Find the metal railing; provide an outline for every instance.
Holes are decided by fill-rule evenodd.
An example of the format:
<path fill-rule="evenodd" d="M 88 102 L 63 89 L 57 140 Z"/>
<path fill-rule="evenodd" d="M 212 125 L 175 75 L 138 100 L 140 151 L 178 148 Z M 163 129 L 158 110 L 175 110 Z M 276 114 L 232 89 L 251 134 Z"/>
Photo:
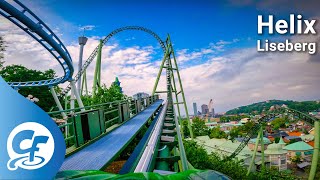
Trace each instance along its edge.
<path fill-rule="evenodd" d="M 81 111 L 82 108 L 77 108 L 60 111 L 48 112 L 48 113 L 56 122 L 64 135 L 65 140 L 67 148 L 72 147 L 76 148 L 80 146 L 88 141 L 84 136 L 83 128 L 87 128 L 90 133 L 93 131 L 101 131 L 93 133 L 100 135 L 106 133 L 108 129 L 110 130 L 120 125 L 134 116 L 145 109 L 159 99 L 158 95 L 148 97 L 136 100 L 128 97 L 128 99 L 88 106 L 85 106 L 85 111 Z M 87 121 L 89 125 L 94 121 L 99 124 L 100 129 L 94 129 L 87 127 L 82 127 L 83 121 Z M 67 119 L 63 119 L 61 113 L 63 112 L 67 115 Z M 93 117 L 87 114 L 93 114 L 97 115 Z M 96 138 L 97 137 L 90 137 L 89 140 Z"/>

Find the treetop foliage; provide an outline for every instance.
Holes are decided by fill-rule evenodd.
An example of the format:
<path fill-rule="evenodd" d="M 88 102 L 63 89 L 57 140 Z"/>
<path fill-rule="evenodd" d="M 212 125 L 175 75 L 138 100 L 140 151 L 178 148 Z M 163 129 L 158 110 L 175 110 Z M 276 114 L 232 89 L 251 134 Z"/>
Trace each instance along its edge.
<path fill-rule="evenodd" d="M 41 71 L 29 69 L 21 65 L 11 65 L 3 67 L 0 70 L 0 75 L 5 81 L 10 82 L 18 82 L 33 81 L 51 79 L 55 77 L 55 73 L 56 72 L 51 69 L 48 70 L 43 72 Z M 39 98 L 39 102 L 36 104 L 40 107 L 45 111 L 49 111 L 51 107 L 53 107 L 55 104 L 54 100 L 50 92 L 49 88 L 44 86 L 45 87 L 31 87 L 21 88 L 19 91 L 20 94 L 24 96 L 33 95 L 31 96 Z"/>
<path fill-rule="evenodd" d="M 316 101 L 302 101 L 302 102 L 287 100 L 271 100 L 269 101 L 265 101 L 257 103 L 251 104 L 252 105 L 243 106 L 230 110 L 226 112 L 227 115 L 236 114 L 246 113 L 251 114 L 260 114 L 264 111 L 268 111 L 269 110 L 271 106 L 279 105 L 279 106 L 283 105 L 283 104 L 288 106 L 290 108 L 303 112 L 317 111 L 320 110 L 320 103 Z"/>

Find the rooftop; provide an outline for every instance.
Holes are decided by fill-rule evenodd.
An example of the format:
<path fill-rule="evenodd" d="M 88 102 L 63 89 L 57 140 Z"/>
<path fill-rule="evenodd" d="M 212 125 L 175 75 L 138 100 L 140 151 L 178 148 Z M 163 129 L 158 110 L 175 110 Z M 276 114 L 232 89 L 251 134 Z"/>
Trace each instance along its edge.
<path fill-rule="evenodd" d="M 306 143 L 302 141 L 298 141 L 300 142 L 296 142 L 288 145 L 283 148 L 284 149 L 294 151 L 304 151 L 313 150 L 313 147 Z"/>
<path fill-rule="evenodd" d="M 219 123 L 216 122 L 209 122 L 204 124 L 208 125 L 215 125 Z"/>
<path fill-rule="evenodd" d="M 301 135 L 301 139 L 304 141 L 313 141 L 314 139 L 314 135 L 310 134 L 302 136 Z"/>
<path fill-rule="evenodd" d="M 282 145 L 280 144 L 273 143 L 271 144 L 270 144 L 264 152 L 266 155 L 275 155 L 286 154 L 287 152 L 287 150 L 282 149 Z"/>
<path fill-rule="evenodd" d="M 308 144 L 313 147 L 314 147 L 314 141 L 310 141 L 306 143 Z"/>
<path fill-rule="evenodd" d="M 280 137 L 279 142 L 278 144 L 282 145 L 283 144 L 287 144 L 282 140 L 284 139 Z"/>
<path fill-rule="evenodd" d="M 264 144 L 270 144 L 271 142 L 268 138 L 264 137 L 263 138 Z M 252 138 L 254 139 L 250 139 L 249 143 L 255 143 L 257 138 Z"/>
<path fill-rule="evenodd" d="M 199 136 L 194 139 L 199 143 L 199 144 L 204 146 L 204 147 L 208 153 L 215 152 L 216 152 L 222 155 L 230 155 L 237 149 L 240 144 L 240 142 L 233 142 L 229 140 L 223 139 L 214 139 L 216 138 L 211 139 L 207 136 Z M 239 160 L 246 159 L 252 156 L 252 151 L 247 147 L 249 146 L 245 146 L 243 150 L 236 156 Z M 257 155 L 260 155 L 260 153 L 257 153 Z"/>
<path fill-rule="evenodd" d="M 285 132 L 281 131 L 278 133 L 268 134 L 266 135 L 271 136 L 275 138 L 275 137 L 279 137 L 282 136 L 280 137 L 290 136 Z"/>
<path fill-rule="evenodd" d="M 295 140 L 300 140 L 301 141 L 302 140 L 301 137 L 295 136 L 286 136 L 285 139 L 290 140 L 297 139 Z"/>
<path fill-rule="evenodd" d="M 290 136 L 300 136 L 304 133 L 297 131 L 299 132 L 288 132 L 287 134 Z"/>

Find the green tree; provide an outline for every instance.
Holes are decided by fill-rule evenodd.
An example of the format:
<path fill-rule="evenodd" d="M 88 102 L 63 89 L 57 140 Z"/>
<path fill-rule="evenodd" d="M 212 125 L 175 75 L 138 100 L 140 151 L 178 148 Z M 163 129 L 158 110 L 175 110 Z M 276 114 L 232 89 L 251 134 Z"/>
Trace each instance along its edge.
<path fill-rule="evenodd" d="M 209 133 L 209 137 L 211 138 L 215 138 L 219 139 L 223 138 L 227 138 L 227 134 L 223 131 L 219 129 L 221 128 L 218 126 L 219 127 L 215 127 L 211 129 L 210 129 Z"/>
<path fill-rule="evenodd" d="M 81 97 L 82 103 L 83 101 L 84 106 L 88 106 L 95 105 L 122 100 L 127 99 L 127 96 L 121 92 L 121 88 L 116 84 L 113 83 L 108 89 L 107 86 L 105 84 L 100 87 L 98 87 L 97 92 L 95 96 L 91 95 L 82 95 Z M 75 103 L 75 107 L 78 107 L 78 104 L 76 100 Z M 67 107 L 68 108 L 70 108 L 70 104 L 68 102 Z M 68 101 L 70 101 L 70 96 L 68 96 Z"/>
<path fill-rule="evenodd" d="M 291 157 L 291 161 L 296 164 L 300 163 L 301 161 L 301 156 L 300 155 L 296 155 L 296 156 Z"/>
<path fill-rule="evenodd" d="M 283 128 L 286 127 L 286 118 L 284 118 L 280 117 L 282 118 L 277 118 L 272 121 L 271 124 L 273 128 L 273 129 L 278 130 L 279 128 Z"/>
<path fill-rule="evenodd" d="M 186 119 L 182 119 L 182 123 L 184 136 L 185 138 L 190 136 L 190 134 L 188 126 L 188 120 Z"/>
<path fill-rule="evenodd" d="M 231 129 L 229 134 L 231 142 L 232 141 L 234 141 L 234 139 L 241 135 L 241 133 L 240 128 L 236 127 L 235 127 Z"/>
<path fill-rule="evenodd" d="M 55 73 L 56 72 L 51 69 L 43 72 L 41 71 L 29 69 L 21 65 L 9 65 L 11 66 L 6 66 L 0 69 L 0 74 L 4 79 L 5 81 L 10 82 L 16 82 L 35 81 L 42 80 L 51 79 L 55 77 Z M 33 95 L 33 96 L 38 98 L 40 100 L 36 104 L 40 107 L 45 111 L 49 111 L 55 104 L 54 100 L 50 92 L 49 88 L 44 86 L 45 87 L 31 87 L 21 88 L 19 91 L 20 94 L 24 96 Z"/>
<path fill-rule="evenodd" d="M 209 128 L 205 125 L 205 121 L 204 120 L 199 118 L 200 117 L 195 117 L 192 121 L 192 128 L 195 136 L 201 136 L 208 135 L 208 132 Z"/>
<path fill-rule="evenodd" d="M 284 104 L 288 106 L 290 108 L 304 112 L 308 112 L 315 111 L 320 109 L 320 103 L 317 103 L 317 101 L 302 101 L 304 102 L 291 101 L 285 100 L 287 101 L 281 100 L 268 100 L 270 101 L 265 101 L 257 103 L 251 104 L 252 105 L 243 106 L 230 110 L 226 112 L 227 115 L 236 114 L 246 113 L 255 114 L 260 114 L 265 110 L 269 110 L 271 106 L 275 106 L 276 105 L 281 106 Z"/>
<path fill-rule="evenodd" d="M 241 131 L 244 131 L 246 133 L 250 131 L 251 131 L 255 124 L 254 122 L 250 121 L 249 121 L 242 126 L 239 127 L 243 130 Z"/>
<path fill-rule="evenodd" d="M 92 97 L 92 105 L 105 103 L 107 102 L 111 102 L 119 100 L 123 100 L 126 96 L 122 93 L 120 88 L 118 85 L 114 84 L 113 84 L 108 88 L 107 89 L 106 85 L 102 85 L 104 86 L 98 88 L 98 91 L 95 96 Z"/>

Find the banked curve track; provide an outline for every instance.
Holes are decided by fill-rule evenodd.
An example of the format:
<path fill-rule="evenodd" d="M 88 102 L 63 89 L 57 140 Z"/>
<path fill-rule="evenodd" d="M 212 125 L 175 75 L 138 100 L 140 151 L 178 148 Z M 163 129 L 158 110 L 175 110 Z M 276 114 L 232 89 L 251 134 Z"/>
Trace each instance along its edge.
<path fill-rule="evenodd" d="M 123 31 L 133 30 L 138 31 L 142 31 L 147 33 L 151 35 L 157 40 L 161 47 L 164 53 L 166 51 L 166 47 L 164 43 L 158 35 L 149 29 L 139 26 L 126 26 L 114 30 L 110 33 L 103 39 L 102 38 L 102 43 L 105 44 L 110 40 L 110 38 L 119 33 Z M 74 77 L 73 79 L 76 83 L 78 81 L 91 63 L 97 55 L 98 53 L 99 45 L 98 45 L 87 59 L 82 66 L 82 67 Z M 61 92 L 60 96 L 63 96 L 67 94 L 71 89 L 71 85 L 70 84 Z"/>
<path fill-rule="evenodd" d="M 278 116 L 279 115 L 285 113 L 290 114 L 292 115 L 300 118 L 303 119 L 309 123 L 313 125 L 314 121 L 320 121 L 319 119 L 308 115 L 299 111 L 293 109 L 287 108 L 281 108 L 273 112 L 267 114 L 259 119 L 250 132 L 248 132 L 241 143 L 233 153 L 224 160 L 229 160 L 237 156 L 254 136 L 256 132 L 258 132 L 261 126 L 266 123 L 272 120 Z"/>
<path fill-rule="evenodd" d="M 69 53 L 66 48 L 60 40 L 47 25 L 30 10 L 20 2 L 18 0 L 14 0 L 10 1 L 0 0 L 0 14 L 16 25 L 28 34 L 39 43 L 58 61 L 62 68 L 64 72 L 64 76 L 52 79 L 46 80 L 37 81 L 19 82 L 8 82 L 9 85 L 14 88 L 30 87 L 47 86 L 54 86 L 64 82 L 72 79 L 72 76 L 74 71 L 71 57 Z"/>

